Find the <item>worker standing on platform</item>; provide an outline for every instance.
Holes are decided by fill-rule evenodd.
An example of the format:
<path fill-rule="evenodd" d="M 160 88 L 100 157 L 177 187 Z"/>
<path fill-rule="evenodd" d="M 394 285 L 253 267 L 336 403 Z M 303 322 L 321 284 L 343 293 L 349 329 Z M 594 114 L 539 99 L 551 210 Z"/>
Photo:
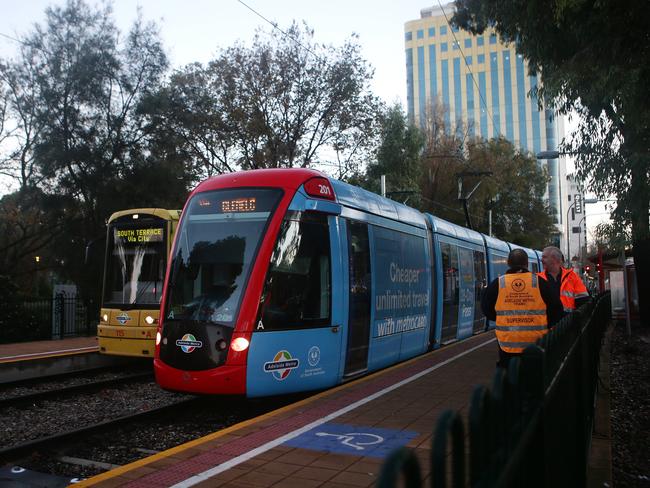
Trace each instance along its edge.
<path fill-rule="evenodd" d="M 588 301 L 590 297 L 589 293 L 583 282 L 575 272 L 571 269 L 566 269 L 562 267 L 563 256 L 559 248 L 552 246 L 544 248 L 542 255 L 542 262 L 545 270 L 538 275 L 547 282 L 556 295 L 560 298 L 565 312 L 570 313 Z"/>
<path fill-rule="evenodd" d="M 487 319 L 496 321 L 496 333 L 499 349 L 499 360 L 496 366 L 507 367 L 510 358 L 521 354 L 527 346 L 533 344 L 547 333 L 549 329 L 563 316 L 562 303 L 545 280 L 538 279 L 538 275 L 528 271 L 528 254 L 522 249 L 513 249 L 508 256 L 508 269 L 505 274 L 492 281 L 487 287 L 482 299 L 482 309 Z"/>

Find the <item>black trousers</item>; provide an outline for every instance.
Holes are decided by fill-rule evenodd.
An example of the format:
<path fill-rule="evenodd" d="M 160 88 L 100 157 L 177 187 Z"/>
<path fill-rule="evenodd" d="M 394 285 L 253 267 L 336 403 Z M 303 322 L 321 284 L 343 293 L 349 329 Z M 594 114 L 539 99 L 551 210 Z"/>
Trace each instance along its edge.
<path fill-rule="evenodd" d="M 497 344 L 499 355 L 499 359 L 497 362 L 497 367 L 508 368 L 508 365 L 511 358 L 519 356 L 519 354 L 517 353 L 509 353 L 505 351 L 502 350 Z"/>

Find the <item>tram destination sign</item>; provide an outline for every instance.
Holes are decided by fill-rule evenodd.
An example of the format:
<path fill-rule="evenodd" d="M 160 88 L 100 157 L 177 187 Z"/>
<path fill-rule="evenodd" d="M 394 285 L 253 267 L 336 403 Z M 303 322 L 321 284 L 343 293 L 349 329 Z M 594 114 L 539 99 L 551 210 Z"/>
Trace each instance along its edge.
<path fill-rule="evenodd" d="M 115 229 L 114 234 L 116 242 L 136 244 L 155 242 L 163 242 L 163 227 L 148 227 L 146 228 L 137 228 Z"/>

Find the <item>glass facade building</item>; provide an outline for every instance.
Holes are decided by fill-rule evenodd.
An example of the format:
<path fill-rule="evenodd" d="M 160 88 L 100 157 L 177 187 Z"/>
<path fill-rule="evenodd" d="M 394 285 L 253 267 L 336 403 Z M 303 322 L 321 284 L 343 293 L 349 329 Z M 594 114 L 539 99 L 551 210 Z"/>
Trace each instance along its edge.
<path fill-rule="evenodd" d="M 488 30 L 480 37 L 449 26 L 448 22 L 455 8 L 453 3 L 421 10 L 421 18 L 405 23 L 405 45 L 407 76 L 407 112 L 412 122 L 424 127 L 427 112 L 434 102 L 443 105 L 448 128 L 462 128 L 471 136 L 479 136 L 486 139 L 502 136 L 524 150 L 536 154 L 542 151 L 555 151 L 564 133 L 562 119 L 554 117 L 552 111 L 539 108 L 537 99 L 529 97 L 528 93 L 539 84 L 538 76 L 529 76 L 527 62 L 516 51 L 513 45 L 503 43 L 494 31 Z M 547 195 L 558 225 L 558 232 L 562 235 L 562 198 L 560 165 L 565 163 L 561 158 L 540 161 L 547 166 L 550 178 Z"/>

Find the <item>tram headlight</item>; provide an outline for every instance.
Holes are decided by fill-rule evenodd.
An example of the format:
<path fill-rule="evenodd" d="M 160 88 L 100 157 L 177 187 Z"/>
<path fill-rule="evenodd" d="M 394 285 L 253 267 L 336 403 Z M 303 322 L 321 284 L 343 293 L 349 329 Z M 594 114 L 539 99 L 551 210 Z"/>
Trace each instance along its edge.
<path fill-rule="evenodd" d="M 231 349 L 236 352 L 241 352 L 246 350 L 249 346 L 249 341 L 246 339 L 242 337 L 236 337 L 231 343 Z"/>
<path fill-rule="evenodd" d="M 104 322 L 108 322 L 108 314 L 103 314 L 101 317 L 102 321 Z"/>
<path fill-rule="evenodd" d="M 151 325 L 155 323 L 156 321 L 152 316 L 148 315 L 147 315 L 144 320 L 149 325 Z"/>
<path fill-rule="evenodd" d="M 161 340 L 161 333 L 159 331 L 156 333 L 156 337 L 155 341 L 157 347 L 160 344 Z"/>

